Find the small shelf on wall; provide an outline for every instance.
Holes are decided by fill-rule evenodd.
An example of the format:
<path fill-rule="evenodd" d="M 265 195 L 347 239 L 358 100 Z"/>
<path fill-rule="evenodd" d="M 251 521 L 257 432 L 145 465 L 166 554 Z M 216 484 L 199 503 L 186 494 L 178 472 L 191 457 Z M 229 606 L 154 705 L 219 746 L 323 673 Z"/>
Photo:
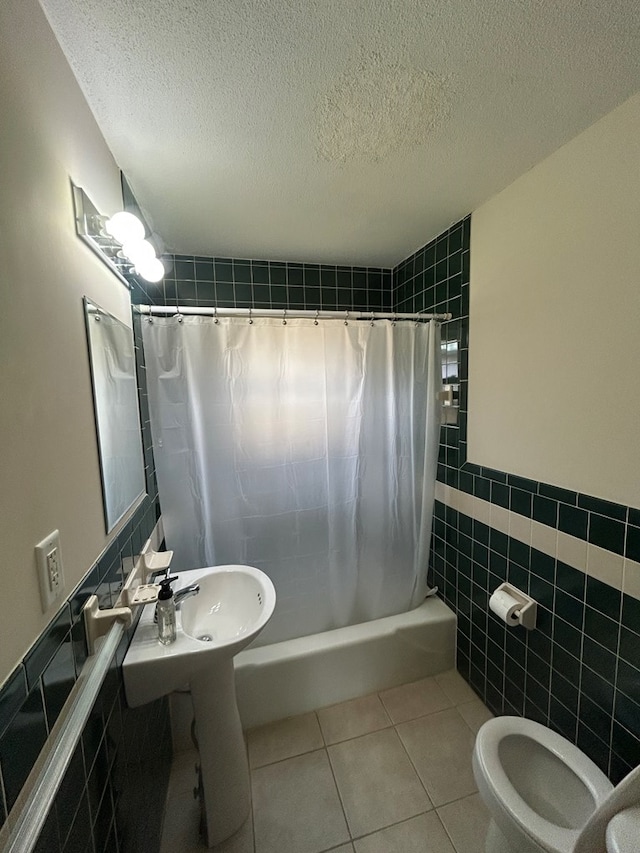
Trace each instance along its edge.
<path fill-rule="evenodd" d="M 459 342 L 456 338 L 452 340 L 443 340 L 441 344 L 442 376 L 443 387 L 442 395 L 441 424 L 449 426 L 458 426 L 459 392 L 460 388 L 459 381 L 460 370 L 459 361 Z"/>
<path fill-rule="evenodd" d="M 443 384 L 440 398 L 442 403 L 441 410 L 441 424 L 449 426 L 458 426 L 459 400 L 459 384 Z"/>

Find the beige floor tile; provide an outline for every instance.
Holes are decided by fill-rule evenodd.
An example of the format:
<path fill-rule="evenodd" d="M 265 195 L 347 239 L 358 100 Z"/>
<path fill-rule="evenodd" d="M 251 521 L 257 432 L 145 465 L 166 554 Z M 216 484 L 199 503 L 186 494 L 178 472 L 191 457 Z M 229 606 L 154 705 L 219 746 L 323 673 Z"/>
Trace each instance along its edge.
<path fill-rule="evenodd" d="M 330 759 L 351 832 L 354 837 L 375 831 L 389 825 L 431 809 L 431 804 L 394 730 L 387 729 L 328 747 Z"/>
<path fill-rule="evenodd" d="M 464 703 L 477 699 L 477 695 L 457 670 L 450 670 L 434 677 L 436 681 L 454 705 L 458 705 Z"/>
<path fill-rule="evenodd" d="M 453 703 L 437 683 L 435 678 L 431 677 L 384 691 L 379 694 L 389 715 L 394 723 L 399 723 L 439 711 L 451 707 Z"/>
<path fill-rule="evenodd" d="M 198 801 L 194 799 L 192 794 L 187 793 L 174 797 L 168 798 L 165 813 L 161 846 L 161 853 L 172 853 L 195 850 L 199 848 L 205 849 L 199 840 L 200 806 Z"/>
<path fill-rule="evenodd" d="M 324 746 L 322 735 L 316 715 L 313 711 L 312 713 L 291 717 L 255 728 L 247 732 L 248 753 L 250 766 L 255 768 L 318 749 Z"/>
<path fill-rule="evenodd" d="M 254 853 L 254 842 L 253 823 L 251 814 L 237 833 L 222 843 L 211 848 L 212 853 Z"/>
<path fill-rule="evenodd" d="M 480 699 L 475 699 L 474 701 L 462 704 L 457 706 L 458 711 L 476 735 L 482 724 L 488 720 L 493 718 L 493 715 Z"/>
<path fill-rule="evenodd" d="M 317 712 L 322 733 L 327 744 L 332 744 L 382 729 L 391 725 L 391 721 L 379 697 L 373 694 L 322 709 Z"/>
<path fill-rule="evenodd" d="M 476 792 L 471 763 L 474 735 L 456 709 L 452 708 L 444 711 L 401 724 L 396 729 L 434 805 L 438 806 Z"/>
<path fill-rule="evenodd" d="M 457 853 L 484 853 L 486 832 L 489 824 L 490 816 L 478 793 L 438 808 L 438 814 L 454 845 Z"/>
<path fill-rule="evenodd" d="M 456 853 L 438 817 L 433 811 L 385 829 L 354 842 L 356 853 Z"/>
<path fill-rule="evenodd" d="M 256 853 L 319 853 L 349 841 L 349 834 L 326 752 L 323 749 L 256 769 L 252 773 L 253 806 Z"/>
<path fill-rule="evenodd" d="M 198 786 L 198 776 L 195 768 L 200 762 L 199 753 L 193 749 L 192 751 L 180 753 L 174 756 L 172 763 L 168 792 L 168 799 L 187 793 L 192 793 L 194 788 Z"/>
<path fill-rule="evenodd" d="M 349 843 L 341 846 L 337 848 L 333 848 L 327 853 L 354 853 L 353 845 Z"/>

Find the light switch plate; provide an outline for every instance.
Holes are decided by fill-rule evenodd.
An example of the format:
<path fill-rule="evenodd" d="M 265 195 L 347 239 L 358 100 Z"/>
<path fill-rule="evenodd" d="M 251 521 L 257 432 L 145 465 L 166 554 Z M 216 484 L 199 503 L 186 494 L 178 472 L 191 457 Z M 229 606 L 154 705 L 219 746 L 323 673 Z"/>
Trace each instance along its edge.
<path fill-rule="evenodd" d="M 42 609 L 45 613 L 49 608 L 64 593 L 64 578 L 59 534 L 59 530 L 55 530 L 35 546 L 36 560 L 40 589 Z"/>

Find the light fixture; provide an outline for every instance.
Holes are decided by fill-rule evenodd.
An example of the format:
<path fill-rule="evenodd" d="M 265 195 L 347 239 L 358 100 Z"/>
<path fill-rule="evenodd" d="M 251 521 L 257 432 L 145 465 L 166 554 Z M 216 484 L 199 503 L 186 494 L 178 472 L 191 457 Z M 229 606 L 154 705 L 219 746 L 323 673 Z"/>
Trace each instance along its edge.
<path fill-rule="evenodd" d="M 156 258 L 155 249 L 147 239 L 138 239 L 136 240 L 129 240 L 123 243 L 121 251 L 122 255 L 130 260 L 136 267 L 142 263 Z"/>
<path fill-rule="evenodd" d="M 143 241 L 145 237 L 145 230 L 143 224 L 135 215 L 125 211 L 121 211 L 106 220 L 104 224 L 104 230 L 117 241 L 122 244 L 129 242 L 136 242 Z"/>
<path fill-rule="evenodd" d="M 135 273 L 138 274 L 147 281 L 154 283 L 158 282 L 164 277 L 165 271 L 163 264 L 156 256 L 150 259 L 143 259 L 142 262 L 136 262 L 134 269 Z"/>
<path fill-rule="evenodd" d="M 159 282 L 165 274 L 163 263 L 156 257 L 154 246 L 145 238 L 144 224 L 137 217 L 126 211 L 121 211 L 110 217 L 101 215 L 83 190 L 72 183 L 76 225 L 76 232 L 128 287 L 129 283 L 125 277 L 132 272 L 150 282 Z"/>

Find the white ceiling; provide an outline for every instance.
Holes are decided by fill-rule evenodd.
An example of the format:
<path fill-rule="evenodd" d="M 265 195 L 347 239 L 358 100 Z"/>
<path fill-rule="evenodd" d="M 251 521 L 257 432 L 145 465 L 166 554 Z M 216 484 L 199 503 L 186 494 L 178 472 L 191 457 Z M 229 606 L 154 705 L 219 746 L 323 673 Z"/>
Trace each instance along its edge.
<path fill-rule="evenodd" d="M 170 251 L 188 254 L 392 266 L 640 89 L 640 11 L 636 0 L 222 0 L 40 0 L 113 153 L 146 214 Z"/>

